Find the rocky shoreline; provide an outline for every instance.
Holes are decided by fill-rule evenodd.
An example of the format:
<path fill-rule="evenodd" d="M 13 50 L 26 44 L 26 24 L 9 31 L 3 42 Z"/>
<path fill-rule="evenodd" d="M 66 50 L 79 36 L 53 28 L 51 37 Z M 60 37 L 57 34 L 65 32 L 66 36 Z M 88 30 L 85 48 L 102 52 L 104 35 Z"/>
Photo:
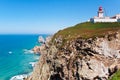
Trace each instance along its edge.
<path fill-rule="evenodd" d="M 33 49 L 29 50 L 24 49 L 26 50 L 22 50 L 26 53 L 37 54 L 42 54 L 42 52 L 45 48 L 46 46 L 47 48 L 48 43 L 51 39 L 52 36 L 45 37 L 47 38 L 45 39 L 41 36 L 39 36 L 38 41 L 41 45 L 42 46 L 35 46 Z M 18 75 L 11 77 L 10 80 L 26 80 L 30 75 L 31 77 L 32 71 L 31 73 Z M 29 62 L 30 65 L 34 68 L 36 67 L 34 66 L 38 63 L 36 62 Z"/>
<path fill-rule="evenodd" d="M 49 48 L 49 42 L 51 41 L 52 37 L 52 36 L 45 37 L 47 38 L 45 39 L 41 36 L 39 36 L 38 42 L 42 45 L 40 46 L 35 46 L 32 50 L 35 54 L 39 53 L 37 54 L 42 54 L 42 51 L 46 49 L 48 46 Z"/>
<path fill-rule="evenodd" d="M 105 36 L 101 37 L 88 38 L 88 39 L 77 38 L 69 42 L 61 48 L 58 46 L 61 46 L 63 42 L 63 38 L 62 40 L 61 36 L 57 37 L 53 43 L 51 38 L 45 44 L 40 47 L 40 51 L 41 55 L 39 60 L 34 69 L 32 75 L 27 78 L 26 80 L 108 80 L 111 76 L 113 74 L 118 70 L 120 69 L 120 31 L 116 31 L 115 33 L 106 34 Z"/>

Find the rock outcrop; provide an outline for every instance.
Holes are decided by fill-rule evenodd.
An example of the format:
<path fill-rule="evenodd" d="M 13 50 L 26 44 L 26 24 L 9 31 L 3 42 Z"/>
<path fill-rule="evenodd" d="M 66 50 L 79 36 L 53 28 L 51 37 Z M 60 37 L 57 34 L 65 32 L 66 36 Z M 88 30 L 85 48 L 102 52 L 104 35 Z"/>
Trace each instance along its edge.
<path fill-rule="evenodd" d="M 35 66 L 34 70 L 31 76 L 28 77 L 27 80 L 106 80 L 114 73 L 118 70 L 120 69 L 120 32 L 118 31 L 114 32 L 116 33 L 105 34 L 107 35 L 101 37 L 97 37 L 85 39 L 79 37 L 75 39 L 68 41 L 63 45 L 64 38 L 63 40 L 60 34 L 59 38 L 58 36 L 54 41 L 49 41 L 49 44 L 43 48 L 41 50 L 41 55 L 39 61 Z"/>
<path fill-rule="evenodd" d="M 40 36 L 39 39 L 38 43 L 39 41 L 41 44 L 41 46 L 35 46 L 32 50 L 36 55 L 36 53 L 41 54 L 42 52 L 42 51 L 49 47 L 49 43 L 51 40 L 51 38 L 52 36 L 45 37 L 47 38 L 45 40 L 44 38 Z"/>

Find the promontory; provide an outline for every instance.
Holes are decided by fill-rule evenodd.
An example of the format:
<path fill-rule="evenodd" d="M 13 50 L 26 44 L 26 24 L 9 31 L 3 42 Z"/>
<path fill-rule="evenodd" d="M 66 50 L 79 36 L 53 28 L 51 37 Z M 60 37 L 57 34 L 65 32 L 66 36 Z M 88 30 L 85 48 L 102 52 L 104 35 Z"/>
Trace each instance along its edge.
<path fill-rule="evenodd" d="M 94 23 L 88 22 L 84 22 L 67 28 L 59 31 L 55 34 L 54 34 L 52 38 L 44 44 L 40 50 L 40 58 L 36 65 L 35 66 L 32 75 L 27 78 L 26 80 L 109 80 L 120 80 L 120 77 L 115 77 L 117 79 L 113 79 L 115 75 L 120 75 L 119 73 L 120 65 L 120 23 L 118 22 L 103 22 L 105 23 L 100 22 Z"/>

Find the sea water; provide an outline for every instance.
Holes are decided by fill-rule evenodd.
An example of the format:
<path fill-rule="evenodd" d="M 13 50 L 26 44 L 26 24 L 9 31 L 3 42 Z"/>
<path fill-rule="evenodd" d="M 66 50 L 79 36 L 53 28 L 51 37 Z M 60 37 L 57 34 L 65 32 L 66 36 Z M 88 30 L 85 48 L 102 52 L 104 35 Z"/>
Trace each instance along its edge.
<path fill-rule="evenodd" d="M 33 68 L 31 64 L 29 64 L 37 61 L 38 61 L 39 57 L 39 55 L 35 54 L 32 53 L 31 49 L 36 45 L 40 45 L 40 43 L 38 43 L 38 38 L 39 36 L 43 36 L 44 38 L 48 36 L 46 35 L 0 35 L 0 80 L 10 80 L 11 77 L 18 75 L 24 74 L 28 74 L 28 73 L 32 72 Z"/>

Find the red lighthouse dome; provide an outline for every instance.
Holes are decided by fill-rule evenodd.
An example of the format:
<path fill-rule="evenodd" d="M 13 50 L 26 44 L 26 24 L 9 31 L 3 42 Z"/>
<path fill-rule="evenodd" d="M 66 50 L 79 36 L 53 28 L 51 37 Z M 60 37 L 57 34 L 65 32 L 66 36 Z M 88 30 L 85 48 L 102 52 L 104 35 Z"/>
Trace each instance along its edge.
<path fill-rule="evenodd" d="M 100 5 L 98 12 L 98 17 L 103 18 L 103 9 Z"/>
<path fill-rule="evenodd" d="M 102 11 L 103 10 L 101 6 L 99 7 L 99 11 Z"/>

